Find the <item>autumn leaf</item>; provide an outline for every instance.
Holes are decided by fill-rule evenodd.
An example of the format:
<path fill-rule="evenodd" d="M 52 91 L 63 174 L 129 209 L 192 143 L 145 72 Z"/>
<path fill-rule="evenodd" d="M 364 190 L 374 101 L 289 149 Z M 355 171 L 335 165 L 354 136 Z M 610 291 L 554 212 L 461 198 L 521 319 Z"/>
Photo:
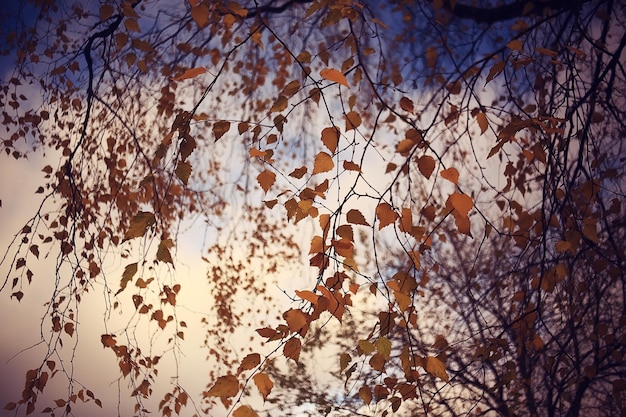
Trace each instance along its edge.
<path fill-rule="evenodd" d="M 303 167 L 305 166 L 298 168 L 297 168 L 292 171 L 289 175 L 290 176 L 299 179 L 303 177 L 306 173 L 307 171 L 307 167 Z"/>
<path fill-rule="evenodd" d="M 191 9 L 191 17 L 200 29 L 207 25 L 209 19 L 209 15 L 210 11 L 209 11 L 208 7 L 203 4 L 199 4 Z"/>
<path fill-rule="evenodd" d="M 344 87 L 349 87 L 348 83 L 345 76 L 339 71 L 335 69 L 329 68 L 320 70 L 320 75 L 324 78 L 332 82 L 336 82 L 337 83 L 346 86 Z"/>
<path fill-rule="evenodd" d="M 321 139 L 324 145 L 334 154 L 336 151 L 338 146 L 340 134 L 339 129 L 335 127 L 328 127 L 323 129 L 321 135 Z"/>
<path fill-rule="evenodd" d="M 267 374 L 263 373 L 258 373 L 253 376 L 253 380 L 259 391 L 263 397 L 264 401 L 266 400 L 272 389 L 274 385 L 272 381 Z"/>
<path fill-rule="evenodd" d="M 378 338 L 374 345 L 375 345 L 376 349 L 387 362 L 390 359 L 391 355 L 391 351 L 392 345 L 390 340 L 385 337 L 382 337 Z"/>
<path fill-rule="evenodd" d="M 458 183 L 459 174 L 456 168 L 452 167 L 451 168 L 445 169 L 440 172 L 440 176 L 445 179 L 457 185 Z"/>
<path fill-rule="evenodd" d="M 487 130 L 489 126 L 488 121 L 488 120 L 485 113 L 483 112 L 479 112 L 476 116 L 477 121 L 481 130 L 481 134 L 484 134 Z"/>
<path fill-rule="evenodd" d="M 185 161 L 179 161 L 177 164 L 175 171 L 176 174 L 183 184 L 187 185 L 190 176 L 192 171 L 192 167 L 191 164 Z"/>
<path fill-rule="evenodd" d="M 439 359 L 435 357 L 429 356 L 424 359 L 424 367 L 426 371 L 430 374 L 447 382 L 449 382 L 449 377 L 446 371 L 445 364 Z"/>
<path fill-rule="evenodd" d="M 402 97 L 400 100 L 400 107 L 404 110 L 412 114 L 414 113 L 414 104 L 412 100 L 406 97 Z"/>
<path fill-rule="evenodd" d="M 229 131 L 230 127 L 230 122 L 226 121 L 217 121 L 213 126 L 213 132 L 215 136 L 216 141 L 220 139 L 223 135 Z"/>
<path fill-rule="evenodd" d="M 299 291 L 301 290 L 295 290 L 295 294 L 302 299 L 308 301 L 313 304 L 317 304 L 319 297 L 319 296 L 311 291 L 307 290 Z"/>
<path fill-rule="evenodd" d="M 163 239 L 159 244 L 157 249 L 157 253 L 156 257 L 159 261 L 172 264 L 173 266 L 173 260 L 169 249 L 175 245 L 171 239 Z"/>
<path fill-rule="evenodd" d="M 516 39 L 511 41 L 506 44 L 507 48 L 514 51 L 523 51 L 523 47 L 524 43 L 523 41 L 519 39 Z"/>
<path fill-rule="evenodd" d="M 101 6 L 99 10 L 101 21 L 104 21 L 110 18 L 114 14 L 114 10 L 113 6 L 109 4 L 106 4 Z"/>
<path fill-rule="evenodd" d="M 466 194 L 459 193 L 455 192 L 449 196 L 448 200 L 453 208 L 458 212 L 461 217 L 467 217 L 469 212 L 474 204 L 472 198 Z"/>
<path fill-rule="evenodd" d="M 377 206 L 376 211 L 376 215 L 379 220 L 379 225 L 378 229 L 380 230 L 388 225 L 393 224 L 399 216 L 393 209 L 391 205 L 385 202 L 383 202 Z"/>
<path fill-rule="evenodd" d="M 318 153 L 315 159 L 314 163 L 313 174 L 317 174 L 330 171 L 334 168 L 334 162 L 331 156 L 325 152 L 321 151 L 323 152 Z"/>
<path fill-rule="evenodd" d="M 486 79 L 485 85 L 487 84 L 504 70 L 505 66 L 505 62 L 503 61 L 498 61 L 497 63 L 492 66 L 490 70 Z"/>
<path fill-rule="evenodd" d="M 156 223 L 156 219 L 153 213 L 149 212 L 140 212 L 131 220 L 129 228 L 125 234 L 124 241 L 143 236 L 146 232 L 148 228 L 152 225 Z"/>
<path fill-rule="evenodd" d="M 117 292 L 116 295 L 122 292 L 127 286 L 128 282 L 130 282 L 136 273 L 138 269 L 138 263 L 131 263 L 126 266 L 122 276 L 122 279 L 120 284 L 120 288 Z"/>
<path fill-rule="evenodd" d="M 284 313 L 283 316 L 287 322 L 290 331 L 295 333 L 298 332 L 306 326 L 308 322 L 306 314 L 299 309 L 290 309 Z"/>
<path fill-rule="evenodd" d="M 75 327 L 74 328 L 74 323 L 65 323 L 64 327 L 64 331 L 71 337 L 73 335 Z"/>
<path fill-rule="evenodd" d="M 363 401 L 366 405 L 369 405 L 373 399 L 373 395 L 371 390 L 368 385 L 363 385 L 359 390 L 359 396 Z"/>
<path fill-rule="evenodd" d="M 361 172 L 361 169 L 359 165 L 351 161 L 344 160 L 343 163 L 343 167 L 345 170 L 352 171 Z"/>
<path fill-rule="evenodd" d="M 298 362 L 301 350 L 301 341 L 297 337 L 293 337 L 284 344 L 283 353 L 285 357 L 293 360 L 296 362 Z"/>
<path fill-rule="evenodd" d="M 259 354 L 257 353 L 251 353 L 246 356 L 242 361 L 237 371 L 237 375 L 244 371 L 252 369 L 256 367 L 260 364 L 261 358 Z"/>
<path fill-rule="evenodd" d="M 236 376 L 232 375 L 218 377 L 215 383 L 204 395 L 210 397 L 214 397 L 229 398 L 235 396 L 239 391 L 239 382 Z"/>
<path fill-rule="evenodd" d="M 273 172 L 269 170 L 265 170 L 257 176 L 257 180 L 260 185 L 264 191 L 266 194 L 270 188 L 274 183 L 276 179 L 276 174 Z"/>
<path fill-rule="evenodd" d="M 369 224 L 366 220 L 363 215 L 359 210 L 355 209 L 352 209 L 347 212 L 346 218 L 349 223 L 362 225 L 369 226 Z"/>
<path fill-rule="evenodd" d="M 278 97 L 278 98 L 271 108 L 270 107 L 270 112 L 281 112 L 287 108 L 288 104 L 288 98 L 282 95 Z"/>
<path fill-rule="evenodd" d="M 417 163 L 419 171 L 428 179 L 430 178 L 435 168 L 436 163 L 434 158 L 428 155 L 423 155 L 418 159 Z"/>
<path fill-rule="evenodd" d="M 250 407 L 246 405 L 240 405 L 233 413 L 233 417 L 259 417 L 257 413 Z"/>
<path fill-rule="evenodd" d="M 353 111 L 349 111 L 345 116 L 346 121 L 345 122 L 345 130 L 348 131 L 358 128 L 361 124 L 362 120 L 361 121 L 361 117 L 357 112 Z"/>
<path fill-rule="evenodd" d="M 101 335 L 101 342 L 105 348 L 107 347 L 111 347 L 116 346 L 116 340 L 115 340 L 113 335 L 105 334 L 103 335 Z"/>
<path fill-rule="evenodd" d="M 184 80 L 197 77 L 198 76 L 207 72 L 206 68 L 202 67 L 195 67 L 197 68 L 193 68 L 185 70 L 181 75 L 174 77 L 172 77 L 171 80 L 178 81 Z"/>

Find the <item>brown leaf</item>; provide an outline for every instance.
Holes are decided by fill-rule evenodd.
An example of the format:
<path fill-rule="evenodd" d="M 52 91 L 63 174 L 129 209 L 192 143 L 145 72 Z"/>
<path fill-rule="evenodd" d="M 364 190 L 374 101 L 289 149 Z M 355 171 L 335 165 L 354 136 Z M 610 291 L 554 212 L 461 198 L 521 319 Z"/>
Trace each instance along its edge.
<path fill-rule="evenodd" d="M 359 396 L 367 406 L 368 405 L 370 404 L 373 398 L 372 391 L 366 384 L 359 389 Z"/>
<path fill-rule="evenodd" d="M 169 250 L 173 245 L 173 241 L 170 239 L 163 239 L 159 244 L 157 251 L 156 257 L 159 261 L 172 264 L 173 266 L 173 260 L 171 254 Z"/>
<path fill-rule="evenodd" d="M 302 310 L 298 309 L 290 309 L 284 313 L 283 316 L 287 322 L 288 327 L 291 332 L 298 332 L 308 324 L 307 316 Z"/>
<path fill-rule="evenodd" d="M 148 228 L 152 225 L 156 223 L 156 219 L 153 213 L 149 212 L 140 212 L 131 220 L 129 228 L 125 234 L 124 241 L 143 236 L 146 232 Z"/>
<path fill-rule="evenodd" d="M 324 145 L 334 154 L 336 151 L 338 146 L 340 134 L 339 129 L 335 127 L 327 127 L 322 130 L 321 139 Z"/>
<path fill-rule="evenodd" d="M 180 180 L 186 185 L 188 184 L 188 181 L 192 171 L 192 167 L 191 164 L 185 161 L 179 161 L 176 166 L 175 173 Z"/>
<path fill-rule="evenodd" d="M 274 385 L 272 381 L 267 374 L 263 373 L 259 373 L 253 376 L 253 380 L 255 384 L 259 390 L 265 402 L 272 389 Z"/>
<path fill-rule="evenodd" d="M 208 7 L 203 4 L 199 4 L 191 9 L 191 16 L 199 28 L 203 28 L 208 23 L 209 17 L 209 11 Z"/>
<path fill-rule="evenodd" d="M 220 139 L 223 135 L 229 131 L 230 127 L 230 122 L 226 121 L 219 121 L 214 124 L 213 128 L 213 132 L 215 136 L 216 141 Z"/>
<path fill-rule="evenodd" d="M 460 216 L 467 217 L 469 212 L 474 205 L 473 200 L 471 197 L 465 194 L 455 192 L 455 193 L 451 194 L 448 199 L 453 208 L 456 209 Z"/>
<path fill-rule="evenodd" d="M 347 221 L 350 223 L 355 224 L 359 224 L 369 226 L 368 222 L 366 220 L 360 211 L 356 209 L 352 209 L 347 212 Z"/>
<path fill-rule="evenodd" d="M 449 377 L 446 371 L 445 364 L 439 359 L 435 357 L 429 356 L 424 359 L 424 367 L 426 371 L 430 374 L 447 382 L 449 382 Z"/>
<path fill-rule="evenodd" d="M 289 175 L 290 176 L 299 179 L 303 177 L 306 173 L 307 172 L 307 168 L 303 166 L 304 167 L 297 168 L 292 171 Z"/>
<path fill-rule="evenodd" d="M 301 341 L 297 337 L 293 337 L 288 340 L 283 349 L 284 356 L 297 362 L 298 362 L 301 350 Z"/>
<path fill-rule="evenodd" d="M 488 83 L 503 71 L 505 66 L 505 62 L 503 61 L 498 61 L 497 63 L 492 66 L 489 72 L 486 80 L 485 85 Z"/>
<path fill-rule="evenodd" d="M 423 155 L 418 159 L 417 163 L 419 171 L 428 179 L 430 178 L 435 168 L 436 163 L 434 158 L 428 155 Z"/>
<path fill-rule="evenodd" d="M 228 375 L 219 377 L 218 377 L 215 383 L 205 394 L 205 396 L 212 397 L 229 398 L 234 396 L 238 394 L 239 390 L 239 382 L 236 376 L 232 375 Z"/>
<path fill-rule="evenodd" d="M 487 130 L 489 126 L 487 117 L 485 113 L 483 112 L 479 112 L 476 116 L 477 121 L 481 130 L 481 134 L 484 134 Z"/>
<path fill-rule="evenodd" d="M 376 211 L 376 215 L 379 220 L 379 225 L 378 229 L 380 230 L 388 225 L 393 224 L 399 216 L 393 209 L 391 205 L 387 203 L 383 202 L 377 206 Z"/>
<path fill-rule="evenodd" d="M 360 116 L 357 112 L 353 111 L 349 111 L 345 116 L 346 121 L 345 130 L 347 131 L 358 128 L 361 124 L 362 121 Z"/>
<path fill-rule="evenodd" d="M 361 172 L 361 169 L 359 165 L 351 161 L 344 160 L 343 163 L 343 167 L 345 170 Z"/>
<path fill-rule="evenodd" d="M 138 269 L 138 265 L 136 262 L 127 265 L 123 273 L 122 279 L 120 283 L 120 288 L 117 292 L 116 295 L 120 293 L 125 289 L 127 285 L 132 279 L 136 273 Z"/>
<path fill-rule="evenodd" d="M 244 371 L 249 370 L 254 368 L 260 364 L 261 356 L 257 353 L 251 353 L 246 356 L 242 361 L 238 369 L 237 373 L 239 374 Z"/>
<path fill-rule="evenodd" d="M 348 83 L 345 76 L 339 71 L 335 69 L 329 68 L 320 70 L 320 75 L 324 78 L 328 80 L 346 86 L 344 87 L 349 87 Z"/>
<path fill-rule="evenodd" d="M 284 110 L 288 107 L 288 100 L 286 96 L 280 95 L 276 101 L 270 109 L 270 112 L 281 112 Z"/>
<path fill-rule="evenodd" d="M 316 157 L 314 163 L 313 174 L 316 174 L 331 171 L 334 167 L 334 162 L 331 156 L 325 152 L 321 151 Z"/>
<path fill-rule="evenodd" d="M 112 5 L 108 4 L 106 4 L 101 6 L 99 10 L 101 21 L 104 21 L 111 17 L 114 13 L 114 9 Z"/>
<path fill-rule="evenodd" d="M 412 100 L 406 97 L 402 97 L 400 100 L 400 107 L 404 110 L 412 114 L 414 113 L 414 104 Z"/>
<path fill-rule="evenodd" d="M 261 186 L 265 193 L 267 193 L 270 188 L 274 183 L 276 179 L 276 175 L 273 171 L 266 170 L 262 172 L 257 176 L 257 180 L 260 185 Z"/>
<path fill-rule="evenodd" d="M 74 332 L 74 324 L 72 323 L 67 323 L 64 325 L 64 329 L 67 334 L 68 334 L 71 338 Z"/>

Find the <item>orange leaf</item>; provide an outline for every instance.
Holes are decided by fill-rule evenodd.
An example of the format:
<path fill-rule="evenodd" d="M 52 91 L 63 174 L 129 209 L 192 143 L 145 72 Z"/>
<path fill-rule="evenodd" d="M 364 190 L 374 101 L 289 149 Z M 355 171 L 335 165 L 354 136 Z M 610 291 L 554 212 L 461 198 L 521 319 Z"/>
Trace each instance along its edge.
<path fill-rule="evenodd" d="M 434 158 L 428 155 L 423 155 L 418 159 L 417 163 L 419 171 L 428 179 L 430 178 L 435 168 L 435 162 Z"/>
<path fill-rule="evenodd" d="M 402 139 L 396 146 L 396 152 L 402 155 L 406 156 L 416 144 L 415 140 L 409 139 Z"/>
<path fill-rule="evenodd" d="M 356 209 L 352 209 L 347 212 L 347 221 L 350 223 L 355 224 L 359 224 L 369 226 L 368 222 L 366 220 L 360 211 Z"/>
<path fill-rule="evenodd" d="M 262 151 L 255 148 L 251 148 L 249 152 L 250 157 L 265 157 L 267 153 L 266 151 Z"/>
<path fill-rule="evenodd" d="M 400 107 L 404 110 L 412 114 L 414 113 L 414 104 L 412 100 L 406 97 L 402 97 L 400 100 Z"/>
<path fill-rule="evenodd" d="M 236 409 L 233 413 L 233 417 L 259 417 L 257 413 L 250 407 L 246 405 L 242 405 Z"/>
<path fill-rule="evenodd" d="M 338 146 L 339 139 L 340 135 L 339 129 L 335 127 L 329 127 L 322 130 L 321 139 L 324 145 L 334 154 Z"/>
<path fill-rule="evenodd" d="M 260 185 L 263 189 L 265 193 L 267 193 L 269 189 L 274 183 L 276 179 L 276 175 L 273 171 L 266 170 L 262 172 L 257 176 L 257 180 Z"/>
<path fill-rule="evenodd" d="M 376 211 L 376 215 L 380 221 L 378 229 L 380 230 L 386 226 L 392 224 L 398 218 L 398 214 L 393 210 L 392 206 L 387 203 L 383 202 L 377 206 Z"/>
<path fill-rule="evenodd" d="M 101 20 L 104 21 L 106 20 L 114 14 L 114 7 L 108 4 L 105 4 L 100 7 L 99 11 Z"/>
<path fill-rule="evenodd" d="M 360 116 L 357 112 L 353 111 L 349 111 L 345 116 L 346 120 L 346 125 L 345 130 L 348 131 L 354 129 L 355 129 L 360 126 L 362 121 Z"/>
<path fill-rule="evenodd" d="M 451 194 L 448 199 L 453 208 L 463 217 L 467 217 L 469 212 L 474 204 L 472 198 L 466 194 L 456 193 Z"/>
<path fill-rule="evenodd" d="M 270 393 L 274 385 L 272 381 L 267 374 L 263 373 L 259 373 L 253 376 L 253 380 L 263 397 L 264 401 L 265 401 L 267 397 Z"/>
<path fill-rule="evenodd" d="M 311 291 L 307 290 L 306 290 L 301 291 L 297 290 L 296 289 L 295 294 L 302 299 L 308 301 L 313 304 L 317 304 L 319 297 L 319 296 Z"/>
<path fill-rule="evenodd" d="M 424 367 L 426 371 L 432 375 L 441 379 L 447 382 L 449 381 L 449 377 L 446 371 L 445 364 L 438 358 L 429 356 L 429 357 L 424 358 Z"/>
<path fill-rule="evenodd" d="M 524 42 L 522 40 L 518 39 L 510 41 L 507 45 L 506 45 L 508 49 L 513 50 L 522 51 Z"/>
<path fill-rule="evenodd" d="M 495 64 L 492 67 L 489 72 L 486 80 L 485 85 L 498 75 L 503 71 L 505 66 L 505 62 L 504 61 L 500 61 Z"/>
<path fill-rule="evenodd" d="M 214 385 L 205 394 L 205 396 L 212 397 L 216 397 L 227 398 L 235 396 L 239 391 L 239 382 L 236 376 L 232 375 L 228 375 L 219 377 L 218 377 Z"/>
<path fill-rule="evenodd" d="M 283 351 L 284 356 L 297 362 L 298 362 L 301 350 L 301 343 L 299 339 L 293 336 L 284 346 Z"/>
<path fill-rule="evenodd" d="M 175 81 L 179 81 L 196 77 L 207 72 L 206 68 L 201 67 L 197 67 L 197 68 L 188 69 L 182 74 L 176 77 L 170 78 Z"/>
<path fill-rule="evenodd" d="M 316 174 L 331 171 L 334 167 L 334 161 L 330 155 L 322 151 L 316 157 L 314 163 L 313 174 Z"/>
<path fill-rule="evenodd" d="M 458 183 L 459 174 L 456 168 L 451 167 L 440 172 L 441 177 L 455 184 L 459 184 Z"/>
<path fill-rule="evenodd" d="M 335 69 L 329 68 L 320 70 L 320 75 L 324 78 L 328 80 L 346 86 L 344 87 L 349 87 L 348 83 L 345 76 L 339 71 Z"/>
<path fill-rule="evenodd" d="M 238 369 L 237 373 L 239 374 L 245 370 L 249 370 L 254 368 L 260 364 L 261 356 L 257 353 L 251 353 L 246 356 L 242 361 Z"/>

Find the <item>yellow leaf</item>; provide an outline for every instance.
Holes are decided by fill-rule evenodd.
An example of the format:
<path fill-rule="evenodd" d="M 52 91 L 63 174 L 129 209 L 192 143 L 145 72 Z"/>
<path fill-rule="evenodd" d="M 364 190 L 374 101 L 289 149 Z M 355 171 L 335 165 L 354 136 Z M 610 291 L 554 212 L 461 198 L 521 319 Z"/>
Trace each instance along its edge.
<path fill-rule="evenodd" d="M 207 72 L 206 68 L 201 67 L 198 67 L 194 68 L 188 69 L 180 75 L 176 77 L 171 78 L 172 80 L 177 81 L 193 78 L 198 76 Z"/>
<path fill-rule="evenodd" d="M 360 211 L 356 209 L 352 209 L 348 211 L 347 216 L 347 221 L 350 223 L 355 224 L 359 224 L 369 226 L 369 225 Z"/>
<path fill-rule="evenodd" d="M 378 229 L 380 230 L 388 225 L 393 224 L 399 216 L 393 209 L 391 205 L 387 203 L 383 202 L 377 206 L 376 211 L 376 215 L 380 222 Z"/>
<path fill-rule="evenodd" d="M 488 120 L 485 113 L 483 112 L 479 112 L 476 116 L 477 121 L 481 130 L 481 134 L 484 134 L 487 130 L 489 126 L 488 121 Z"/>
<path fill-rule="evenodd" d="M 322 130 L 321 139 L 324 145 L 334 154 L 336 151 L 338 146 L 340 134 L 339 129 L 335 127 L 329 127 Z"/>
<path fill-rule="evenodd" d="M 383 358 L 387 361 L 390 359 L 392 345 L 390 340 L 385 337 L 381 336 L 375 343 L 376 350 L 381 354 Z"/>
<path fill-rule="evenodd" d="M 459 193 L 455 192 L 456 193 L 451 194 L 448 200 L 453 208 L 463 217 L 467 217 L 469 211 L 473 207 L 474 203 L 472 198 L 466 194 Z"/>
<path fill-rule="evenodd" d="M 274 183 L 276 179 L 276 175 L 274 172 L 267 170 L 262 171 L 257 177 L 257 180 L 260 185 L 261 186 L 265 193 L 267 193 L 269 189 Z"/>
<path fill-rule="evenodd" d="M 426 371 L 432 375 L 445 381 L 449 383 L 449 377 L 446 371 L 445 364 L 439 359 L 435 357 L 427 356 L 429 357 L 424 358 L 424 367 Z"/>
<path fill-rule="evenodd" d="M 418 159 L 417 163 L 419 171 L 428 179 L 430 178 L 435 168 L 435 159 L 428 155 L 423 155 Z"/>
<path fill-rule="evenodd" d="M 274 385 L 272 381 L 267 374 L 263 373 L 259 373 L 253 376 L 253 380 L 259 391 L 263 397 L 264 401 L 266 400 L 272 389 Z"/>
<path fill-rule="evenodd" d="M 354 111 L 349 111 L 345 116 L 346 120 L 346 124 L 345 129 L 347 131 L 354 129 L 355 129 L 360 126 L 362 121 L 360 116 L 358 113 Z"/>
<path fill-rule="evenodd" d="M 320 75 L 324 78 L 328 80 L 346 86 L 344 87 L 349 87 L 348 83 L 345 76 L 339 71 L 335 69 L 329 68 L 320 70 Z"/>
<path fill-rule="evenodd" d="M 155 223 L 156 223 L 156 219 L 153 213 L 149 212 L 140 212 L 131 220 L 129 228 L 125 234 L 124 241 L 143 236 L 146 232 L 148 228 Z"/>
<path fill-rule="evenodd" d="M 441 177 L 455 184 L 456 186 L 458 183 L 459 174 L 457 170 L 457 169 L 452 167 L 441 171 L 440 173 Z"/>
<path fill-rule="evenodd" d="M 218 377 L 214 385 L 205 394 L 205 396 L 210 397 L 214 397 L 229 398 L 235 396 L 239 391 L 239 382 L 236 376 L 232 375 Z"/>
<path fill-rule="evenodd" d="M 314 163 L 313 174 L 316 174 L 331 171 L 334 167 L 334 161 L 330 155 L 322 151 L 316 157 Z"/>

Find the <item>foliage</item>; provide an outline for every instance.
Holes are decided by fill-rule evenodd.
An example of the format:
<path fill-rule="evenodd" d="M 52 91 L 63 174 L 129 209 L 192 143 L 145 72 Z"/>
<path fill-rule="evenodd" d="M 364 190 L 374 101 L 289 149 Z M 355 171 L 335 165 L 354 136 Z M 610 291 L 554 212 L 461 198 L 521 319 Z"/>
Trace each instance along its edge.
<path fill-rule="evenodd" d="M 103 402 L 73 376 L 73 357 L 60 350 L 65 342 L 77 349 L 80 310 L 92 291 L 107 299 L 106 323 L 112 310 L 133 312 L 121 326 L 106 326 L 100 344 L 118 360 L 120 379 L 136 402 L 134 413 L 171 415 L 189 407 L 198 415 L 225 408 L 234 416 L 317 413 L 345 415 L 618 415 L 626 413 L 625 321 L 624 136 L 626 132 L 625 8 L 615 1 L 399 1 L 305 0 L 267 1 L 149 0 L 63 3 L 33 0 L 7 12 L 2 53 L 11 66 L 0 87 L 3 120 L 2 149 L 7 158 L 24 159 L 40 150 L 48 155 L 40 188 L 41 204 L 16 234 L 1 261 L 6 274 L 2 289 L 14 302 L 27 303 L 30 283 L 48 279 L 33 272 L 42 254 L 56 262 L 52 292 L 44 309 L 41 338 L 48 350 L 36 367 L 26 372 L 24 394 L 4 408 L 30 414 L 39 408 L 46 383 L 66 378 L 68 397 L 51 399 L 40 412 L 68 415 L 78 402 Z M 158 389 L 161 356 L 183 357 L 180 346 L 191 323 L 180 318 L 179 301 L 187 289 L 177 274 L 181 241 L 204 221 L 203 251 L 214 315 L 202 318 L 208 361 L 214 364 L 202 394 L 189 393 L 176 373 L 154 411 L 149 404 Z M 332 375 L 318 375 L 315 363 L 328 355 L 334 357 Z M 110 263 L 121 261 L 120 273 L 108 274 Z M 135 337 L 136 328 L 149 329 L 150 338 Z M 249 340 L 246 346 L 231 346 L 230 340 Z M 275 281 L 283 296 L 270 292 Z M 285 282 L 286 274 L 303 279 Z"/>

